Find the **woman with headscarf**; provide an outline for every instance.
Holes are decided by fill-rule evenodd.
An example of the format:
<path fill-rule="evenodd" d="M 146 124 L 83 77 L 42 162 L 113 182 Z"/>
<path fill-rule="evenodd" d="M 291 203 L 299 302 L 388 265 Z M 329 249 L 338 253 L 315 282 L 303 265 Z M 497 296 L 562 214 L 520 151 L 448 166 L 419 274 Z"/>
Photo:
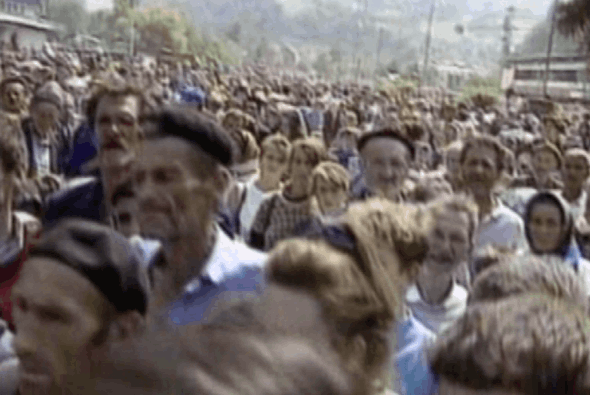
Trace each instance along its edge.
<path fill-rule="evenodd" d="M 536 255 L 543 255 L 558 256 L 573 267 L 575 271 L 581 275 L 588 286 L 590 277 L 590 263 L 583 258 L 580 250 L 575 240 L 573 219 L 567 203 L 561 197 L 550 191 L 538 192 L 531 198 L 526 206 L 524 218 L 525 228 L 525 234 L 529 244 L 531 252 Z"/>

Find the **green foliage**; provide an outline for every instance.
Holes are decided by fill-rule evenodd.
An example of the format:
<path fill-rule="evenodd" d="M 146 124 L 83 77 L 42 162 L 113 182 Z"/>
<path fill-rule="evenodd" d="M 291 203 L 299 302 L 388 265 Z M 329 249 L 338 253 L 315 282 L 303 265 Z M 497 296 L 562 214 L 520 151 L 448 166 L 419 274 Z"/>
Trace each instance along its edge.
<path fill-rule="evenodd" d="M 556 9 L 556 13 L 557 27 L 561 33 L 568 37 L 573 37 L 590 45 L 590 2 L 587 0 L 572 0 L 567 2 L 563 2 L 558 5 Z"/>
<path fill-rule="evenodd" d="M 487 95 L 492 97 L 498 100 L 503 94 L 501 87 L 501 82 L 498 78 L 493 78 L 473 77 L 466 83 L 461 92 L 460 99 L 458 100 L 465 102 L 469 101 L 473 97 L 477 95 Z"/>
<path fill-rule="evenodd" d="M 81 33 L 88 33 L 100 38 L 111 49 L 115 48 L 129 51 L 129 47 L 133 28 L 135 39 L 135 48 L 136 52 L 157 53 L 163 48 L 167 48 L 176 54 L 193 54 L 202 58 L 211 57 L 223 63 L 236 63 L 236 56 L 227 47 L 224 43 L 205 35 L 195 27 L 193 23 L 186 18 L 185 14 L 160 7 L 146 8 L 141 9 L 137 8 L 137 0 L 115 0 L 113 11 L 100 11 L 88 13 L 78 0 L 53 0 L 50 4 L 50 15 L 53 20 L 66 24 L 68 34 Z"/>
<path fill-rule="evenodd" d="M 526 37 L 518 52 L 523 55 L 535 55 L 546 54 L 550 31 L 550 21 L 545 21 L 538 24 Z M 553 41 L 552 49 L 553 53 L 577 53 L 579 46 L 572 37 L 568 37 L 562 34 L 558 31 L 555 31 Z"/>

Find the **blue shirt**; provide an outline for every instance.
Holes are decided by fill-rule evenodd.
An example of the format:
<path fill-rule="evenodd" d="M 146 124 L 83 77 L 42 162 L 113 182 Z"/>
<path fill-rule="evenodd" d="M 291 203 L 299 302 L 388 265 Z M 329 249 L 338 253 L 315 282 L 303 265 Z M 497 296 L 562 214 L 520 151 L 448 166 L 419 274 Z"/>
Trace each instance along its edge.
<path fill-rule="evenodd" d="M 168 311 L 170 321 L 179 325 L 184 325 L 197 322 L 206 322 L 207 318 L 226 302 L 239 300 L 260 295 L 264 288 L 264 278 L 263 267 L 266 261 L 266 254 L 252 249 L 240 242 L 231 239 L 222 231 L 218 228 L 216 243 L 209 259 L 203 270 L 202 275 L 188 282 L 185 286 L 184 293 L 180 298 L 173 302 Z"/>
<path fill-rule="evenodd" d="M 432 395 L 436 394 L 438 389 L 436 376 L 430 367 L 426 353 L 427 348 L 435 338 L 435 334 L 424 326 L 412 316 L 399 324 L 396 329 L 397 333 L 396 339 L 398 352 L 394 355 L 393 368 L 397 368 L 397 374 L 399 378 L 400 385 L 399 391 L 400 395 Z"/>

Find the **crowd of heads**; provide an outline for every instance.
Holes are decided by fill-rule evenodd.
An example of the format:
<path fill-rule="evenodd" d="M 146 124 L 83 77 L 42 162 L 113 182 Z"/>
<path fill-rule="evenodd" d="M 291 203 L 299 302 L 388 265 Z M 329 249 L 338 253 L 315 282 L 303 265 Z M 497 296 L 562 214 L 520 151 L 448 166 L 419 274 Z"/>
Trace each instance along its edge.
<path fill-rule="evenodd" d="M 299 394 L 590 394 L 590 198 L 590 115 L 580 106 L 481 95 L 459 102 L 453 94 L 437 88 L 396 88 L 380 90 L 353 82 L 329 82 L 255 65 L 227 69 L 213 62 L 204 64 L 138 57 L 119 60 L 57 48 L 33 54 L 3 52 L 0 126 L 0 394 Z"/>

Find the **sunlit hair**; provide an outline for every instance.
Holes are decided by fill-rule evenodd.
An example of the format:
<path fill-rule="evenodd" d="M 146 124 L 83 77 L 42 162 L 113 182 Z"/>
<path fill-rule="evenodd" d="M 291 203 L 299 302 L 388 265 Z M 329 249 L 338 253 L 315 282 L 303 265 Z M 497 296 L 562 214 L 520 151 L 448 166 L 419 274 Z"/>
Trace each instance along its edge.
<path fill-rule="evenodd" d="M 533 292 L 546 294 L 555 298 L 563 299 L 579 305 L 584 309 L 588 309 L 589 302 L 585 289 L 585 285 L 571 266 L 558 257 L 541 257 L 528 254 L 524 256 L 506 256 L 497 264 L 481 272 L 474 281 L 469 300 L 470 304 L 473 303 L 495 301 L 509 297 Z"/>
<path fill-rule="evenodd" d="M 473 149 L 483 147 L 491 149 L 495 152 L 496 156 L 496 165 L 499 172 L 503 171 L 505 162 L 505 154 L 506 150 L 498 139 L 494 137 L 484 135 L 480 135 L 466 140 L 461 151 L 460 159 L 460 163 L 464 164 L 468 153 Z"/>
<path fill-rule="evenodd" d="M 291 150 L 291 144 L 287 138 L 281 134 L 274 134 L 264 139 L 261 144 L 260 156 L 261 158 L 268 152 L 273 152 L 280 156 L 285 163 L 289 158 Z"/>
<path fill-rule="evenodd" d="M 236 144 L 238 154 L 236 158 L 236 163 L 244 163 L 251 160 L 258 159 L 260 153 L 260 149 L 253 134 L 246 130 L 242 129 L 234 129 L 229 132 L 229 134 L 232 138 Z"/>
<path fill-rule="evenodd" d="M 288 167 L 288 172 L 290 175 L 293 159 L 296 152 L 300 151 L 304 153 L 306 160 L 311 162 L 313 167 L 317 166 L 320 163 L 328 159 L 327 151 L 323 142 L 316 138 L 307 138 L 295 140 L 292 144 Z"/>
<path fill-rule="evenodd" d="M 590 155 L 584 149 L 578 148 L 572 148 L 565 151 L 564 156 L 564 163 L 567 159 L 572 158 L 578 158 L 583 159 L 587 168 L 590 168 Z"/>
<path fill-rule="evenodd" d="M 279 243 L 269 256 L 267 275 L 271 281 L 308 291 L 323 303 L 328 318 L 344 336 L 336 345 L 340 355 L 352 371 L 365 373 L 375 378 L 382 372 L 388 357 L 387 332 L 396 319 L 402 317 L 404 289 L 417 271 L 417 266 L 425 253 L 425 231 L 421 229 L 417 211 L 409 207 L 398 207 L 383 199 L 368 204 L 364 203 L 352 209 L 352 215 L 346 215 L 341 225 L 355 240 L 354 252 L 342 249 L 324 240 L 291 239 Z"/>
<path fill-rule="evenodd" d="M 547 295 L 530 293 L 509 298 L 493 303 L 480 303 L 469 307 L 465 315 L 457 321 L 451 329 L 440 337 L 430 353 L 430 365 L 434 373 L 455 384 L 475 390 L 488 390 L 511 391 L 525 395 L 550 394 L 570 395 L 590 394 L 590 348 L 588 342 L 590 338 L 590 320 L 585 310 L 568 301 L 551 297 Z"/>
<path fill-rule="evenodd" d="M 244 122 L 245 121 L 244 117 L 244 113 L 238 109 L 233 108 L 229 110 L 223 115 L 223 116 L 221 123 L 223 127 L 227 127 L 227 125 L 230 119 L 235 119 L 238 121 L 237 128 L 241 129 L 245 127 Z"/>
<path fill-rule="evenodd" d="M 350 181 L 350 177 L 346 169 L 339 164 L 334 162 L 326 161 L 319 164 L 313 171 L 311 176 L 312 180 L 311 189 L 311 194 L 314 195 L 317 193 L 317 183 L 320 179 L 328 183 L 346 191 L 349 191 Z"/>
<path fill-rule="evenodd" d="M 475 236 L 475 232 L 478 226 L 478 216 L 479 210 L 477 205 L 472 198 L 464 194 L 449 194 L 451 195 L 444 196 L 431 202 L 428 207 L 434 220 L 442 214 L 460 214 L 462 213 L 467 215 L 469 223 L 468 228 L 470 244 L 471 248 L 473 245 Z"/>
<path fill-rule="evenodd" d="M 443 193 L 450 194 L 453 192 L 451 184 L 446 181 L 442 176 L 434 175 L 426 175 L 418 180 L 411 194 L 414 202 L 419 203 L 428 203 L 440 197 L 440 193 L 444 190 Z"/>

